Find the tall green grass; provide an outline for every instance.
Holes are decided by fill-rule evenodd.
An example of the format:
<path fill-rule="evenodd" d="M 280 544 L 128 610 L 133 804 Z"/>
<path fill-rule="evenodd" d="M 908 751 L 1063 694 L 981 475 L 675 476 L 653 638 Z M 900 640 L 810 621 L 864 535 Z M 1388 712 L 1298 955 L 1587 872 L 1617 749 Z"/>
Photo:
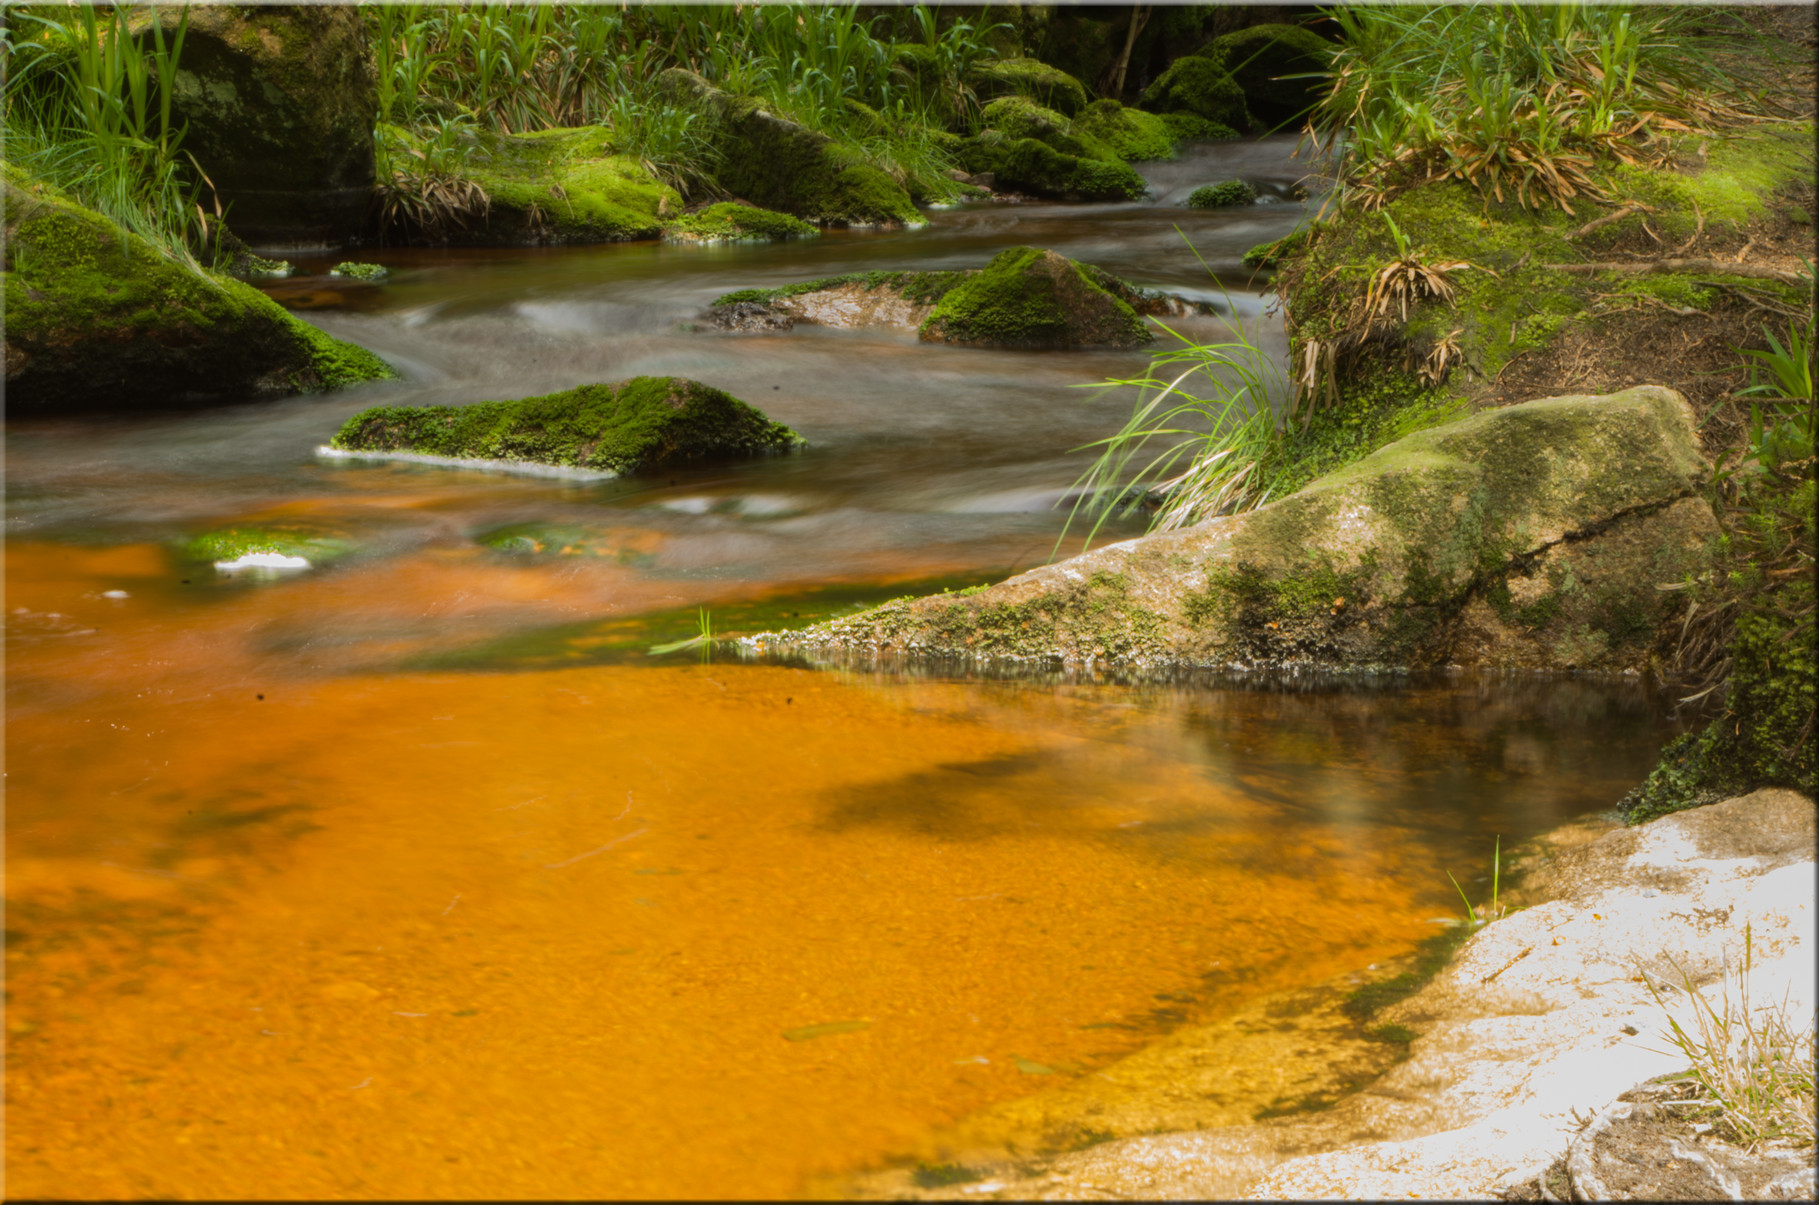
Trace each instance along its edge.
<path fill-rule="evenodd" d="M 0 26 L 0 53 L 4 59 L 3 111 L 7 161 L 31 175 L 60 187 L 173 258 L 190 264 L 219 237 L 221 211 L 199 166 L 182 149 L 183 128 L 172 121 L 175 79 L 188 22 L 186 13 L 167 36 L 162 20 L 151 20 L 137 37 L 129 27 L 129 7 L 80 5 L 63 8 L 13 8 Z"/>
<path fill-rule="evenodd" d="M 1679 136 L 1710 133 L 1760 110 L 1753 83 L 1726 66 L 1744 49 L 1760 62 L 1777 54 L 1735 19 L 1704 7 L 1615 4 L 1540 5 L 1479 3 L 1463 5 L 1361 5 L 1324 9 L 1343 34 L 1330 71 L 1330 92 L 1316 108 L 1312 123 L 1317 139 L 1338 153 L 1345 197 L 1375 206 L 1395 187 L 1426 180 L 1459 177 L 1491 197 L 1570 209 L 1574 199 L 1601 196 L 1592 171 L 1599 162 L 1660 160 Z"/>
<path fill-rule="evenodd" d="M 728 92 L 759 98 L 774 112 L 847 144 L 864 159 L 941 197 L 956 191 L 945 173 L 954 164 L 933 135 L 965 112 L 964 72 L 987 53 L 982 33 L 963 21 L 939 30 L 931 9 L 911 10 L 936 63 L 928 77 L 901 66 L 901 47 L 879 33 L 885 17 L 864 17 L 858 5 L 772 4 L 745 5 L 443 5 L 371 3 L 364 5 L 374 48 L 381 121 L 413 127 L 459 115 L 504 134 L 589 124 L 611 127 L 618 150 L 637 156 L 685 195 L 716 192 L 713 152 L 689 112 L 670 106 L 657 84 L 667 68 L 686 67 Z"/>

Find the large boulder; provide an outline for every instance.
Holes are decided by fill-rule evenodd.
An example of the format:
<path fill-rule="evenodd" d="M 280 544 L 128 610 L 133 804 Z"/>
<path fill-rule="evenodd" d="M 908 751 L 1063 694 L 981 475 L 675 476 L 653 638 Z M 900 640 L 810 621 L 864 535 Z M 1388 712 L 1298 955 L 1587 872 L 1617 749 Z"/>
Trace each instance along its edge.
<path fill-rule="evenodd" d="M 1125 161 L 1164 160 L 1174 158 L 1179 137 L 1166 120 L 1157 115 L 1125 107 L 1115 100 L 1108 99 L 1095 102 L 1079 113 L 1072 121 L 1072 131 L 1080 137 L 1094 139 Z"/>
<path fill-rule="evenodd" d="M 1275 127 L 1303 117 L 1323 92 L 1322 73 L 1329 67 L 1334 46 L 1304 27 L 1268 22 L 1221 35 L 1197 54 L 1222 62 L 1242 92 L 1248 112 L 1267 127 Z"/>
<path fill-rule="evenodd" d="M 1656 589 L 1702 567 L 1717 523 L 1694 489 L 1706 473 L 1688 403 L 1672 390 L 1645 385 L 1608 397 L 1564 396 L 1495 410 L 1410 436 L 1259 510 L 1105 547 L 969 595 L 902 600 L 798 632 L 760 638 L 760 644 L 867 659 L 912 655 L 1048 664 L 1251 668 L 1399 669 L 1452 663 L 1614 671 L 1641 669 L 1675 595 Z"/>
<path fill-rule="evenodd" d="M 1014 57 L 989 61 L 975 66 L 968 74 L 967 81 L 982 102 L 1008 96 L 1027 97 L 1070 118 L 1087 106 L 1088 96 L 1085 87 L 1074 77 L 1059 69 L 1032 58 Z"/>
<path fill-rule="evenodd" d="M 1115 293 L 1118 283 L 1102 270 L 1077 263 L 1051 250 L 1017 246 L 997 254 L 983 270 L 945 292 L 919 329 L 919 340 L 977 346 L 1052 349 L 1092 346 L 1135 347 L 1151 342 L 1154 336 L 1130 304 Z"/>
<path fill-rule="evenodd" d="M 670 101 L 691 107 L 701 121 L 704 134 L 720 155 L 716 175 L 721 186 L 747 202 L 821 224 L 838 226 L 919 225 L 922 219 L 904 186 L 870 162 L 854 148 L 767 111 L 759 100 L 723 92 L 692 72 L 672 67 L 659 80 Z"/>
<path fill-rule="evenodd" d="M 272 6 L 192 5 L 154 9 L 139 21 L 162 20 L 168 37 L 185 11 L 190 19 L 174 87 L 173 117 L 186 128 L 182 147 L 196 158 L 228 208 L 227 221 L 238 236 L 254 246 L 293 248 L 342 245 L 361 234 L 375 177 L 373 139 L 377 102 L 362 12 L 352 6 L 326 5 Z"/>
<path fill-rule="evenodd" d="M 1024 97 L 1004 97 L 988 103 L 982 110 L 981 119 L 985 128 L 994 129 L 1011 139 L 1034 139 L 1064 154 L 1116 164 L 1124 162 L 1110 144 L 1078 129 L 1075 123 L 1054 110 L 1043 107 Z"/>
<path fill-rule="evenodd" d="M 143 410 L 211 400 L 230 401 L 333 387 L 394 374 L 375 354 L 333 338 L 292 315 L 250 285 L 167 259 L 145 241 L 51 187 L 8 170 L 5 180 L 5 361 L 7 410 L 14 416 L 102 409 Z"/>
<path fill-rule="evenodd" d="M 374 407 L 352 416 L 327 446 L 327 453 L 442 462 L 554 466 L 610 475 L 631 475 L 695 461 L 744 459 L 793 450 L 804 442 L 792 430 L 721 390 L 681 377 L 639 377 L 617 384 L 592 384 L 543 396 L 507 401 L 485 401 L 462 406 Z"/>
<path fill-rule="evenodd" d="M 988 129 L 979 136 L 963 140 L 958 149 L 958 159 L 969 173 L 992 173 L 996 189 L 1017 191 L 1049 199 L 1076 201 L 1114 201 L 1142 199 L 1149 191 L 1144 178 L 1126 164 L 1066 153 L 1035 138 L 1010 136 L 1001 131 Z"/>
<path fill-rule="evenodd" d="M 1214 124 L 1241 130 L 1250 125 L 1244 90 L 1226 69 L 1223 56 L 1211 57 L 1193 55 L 1178 59 L 1143 92 L 1142 104 L 1145 109 L 1157 113 L 1186 113 Z"/>

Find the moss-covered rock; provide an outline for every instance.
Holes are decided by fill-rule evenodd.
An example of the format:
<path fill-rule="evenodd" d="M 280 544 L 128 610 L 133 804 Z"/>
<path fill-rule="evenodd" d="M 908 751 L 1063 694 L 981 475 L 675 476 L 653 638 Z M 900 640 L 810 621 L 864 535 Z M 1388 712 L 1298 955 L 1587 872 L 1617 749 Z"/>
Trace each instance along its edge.
<path fill-rule="evenodd" d="M 1087 346 L 1136 347 L 1152 341 L 1154 336 L 1132 307 L 1104 286 L 1107 274 L 1047 250 L 1020 246 L 1000 253 L 981 271 L 945 294 L 919 330 L 922 341 L 1011 348 L 1063 348 Z"/>
<path fill-rule="evenodd" d="M 1495 410 L 1412 435 L 1296 493 L 1251 512 L 1109 546 L 969 595 L 906 600 L 759 643 L 871 657 L 887 654 L 950 656 L 1045 663 L 1375 669 L 1469 662 L 1480 647 L 1460 638 L 1460 612 L 1568 543 L 1586 606 L 1570 599 L 1529 627 L 1548 628 L 1532 644 L 1549 668 L 1623 669 L 1645 664 L 1647 641 L 1635 636 L 1664 622 L 1669 605 L 1655 586 L 1695 566 L 1715 521 L 1684 503 L 1705 472 L 1688 403 L 1671 390 L 1641 387 L 1606 397 L 1562 397 Z M 1593 545 L 1614 531 L 1629 547 L 1647 549 L 1646 570 L 1615 552 L 1600 569 Z M 1636 532 L 1652 516 L 1667 516 L 1654 534 Z"/>
<path fill-rule="evenodd" d="M 5 180 L 5 356 L 8 411 L 17 415 L 101 409 L 157 409 L 210 400 L 230 401 L 333 387 L 395 375 L 375 354 L 326 335 L 243 282 L 167 260 L 147 243 L 50 187 L 8 170 Z"/>
<path fill-rule="evenodd" d="M 1187 198 L 1187 205 L 1192 208 L 1207 209 L 1246 205 L 1253 203 L 1258 195 L 1254 186 L 1240 179 L 1232 179 L 1196 188 Z"/>
<path fill-rule="evenodd" d="M 692 108 L 720 159 L 716 174 L 719 184 L 748 202 L 821 224 L 842 226 L 917 225 L 923 222 L 904 186 L 870 162 L 857 150 L 767 111 L 757 99 L 732 95 L 714 87 L 693 72 L 673 68 L 664 72 L 659 81 L 667 98 Z"/>
<path fill-rule="evenodd" d="M 549 129 L 519 136 L 480 130 L 469 136 L 459 173 L 483 188 L 490 202 L 484 218 L 440 226 L 437 240 L 460 245 L 584 244 L 658 238 L 666 221 L 683 210 L 680 194 L 654 177 L 637 157 L 616 153 L 611 131 L 603 126 Z M 378 132 L 394 162 L 407 163 L 425 148 L 422 139 L 406 129 L 387 125 Z"/>
<path fill-rule="evenodd" d="M 1193 141 L 1231 141 L 1240 137 L 1239 132 L 1231 127 L 1188 112 L 1177 111 L 1160 114 L 1161 119 L 1178 142 Z"/>
<path fill-rule="evenodd" d="M 232 567 L 251 558 L 278 558 L 306 564 L 273 565 L 269 567 L 294 568 L 319 567 L 344 558 L 356 549 L 344 532 L 308 523 L 276 522 L 254 522 L 206 531 L 184 542 L 178 550 L 180 560 L 210 562 L 223 567 Z"/>
<path fill-rule="evenodd" d="M 638 377 L 616 385 L 595 384 L 529 399 L 480 402 L 464 406 L 376 407 L 350 417 L 328 446 L 336 452 L 406 456 L 455 461 L 522 463 L 630 475 L 694 461 L 744 459 L 792 450 L 804 442 L 792 431 L 723 391 L 682 377 Z"/>
<path fill-rule="evenodd" d="M 1073 119 L 1072 128 L 1083 139 L 1089 138 L 1108 148 L 1124 161 L 1166 160 L 1174 157 L 1179 138 L 1166 120 L 1158 115 L 1125 107 L 1116 100 L 1106 99 L 1090 104 Z"/>
<path fill-rule="evenodd" d="M 1012 57 L 975 65 L 966 80 L 982 102 L 1008 96 L 1027 97 L 1070 118 L 1087 106 L 1089 96 L 1080 81 L 1063 71 L 1032 58 Z"/>
<path fill-rule="evenodd" d="M 1307 28 L 1278 23 L 1265 23 L 1226 33 L 1214 39 L 1209 48 L 1198 53 L 1222 62 L 1243 93 L 1247 112 L 1267 127 L 1273 128 L 1304 116 L 1321 93 L 1325 81 L 1317 76 L 1330 66 L 1334 46 Z"/>
<path fill-rule="evenodd" d="M 1247 128 L 1250 123 L 1243 90 L 1226 69 L 1222 59 L 1191 55 L 1177 60 L 1143 92 L 1142 104 L 1145 109 L 1158 113 L 1184 112 L 1222 126 L 1239 129 Z"/>
<path fill-rule="evenodd" d="M 389 278 L 389 269 L 382 265 L 370 263 L 348 261 L 336 264 L 330 270 L 330 275 L 344 277 L 368 283 L 379 283 Z"/>
<path fill-rule="evenodd" d="M 724 201 L 677 219 L 664 229 L 663 239 L 672 242 L 774 242 L 819 235 L 817 227 L 789 215 Z"/>
<path fill-rule="evenodd" d="M 966 170 L 975 174 L 992 173 L 995 189 L 1012 190 L 1050 199 L 1086 201 L 1138 200 L 1147 194 L 1147 184 L 1139 174 L 1126 164 L 1074 156 L 1031 138 L 1012 138 L 990 129 L 979 136 L 965 140 L 958 155 Z"/>
<path fill-rule="evenodd" d="M 1124 161 L 1110 145 L 1090 135 L 1081 133 L 1069 119 L 1024 97 L 1002 97 L 984 106 L 980 117 L 986 129 L 995 129 L 1010 139 L 1033 139 L 1065 154 L 1117 164 Z"/>
<path fill-rule="evenodd" d="M 168 39 L 184 12 L 189 21 L 175 82 L 172 116 L 185 127 L 183 149 L 194 155 L 228 209 L 234 233 L 253 245 L 293 247 L 342 244 L 358 236 L 365 222 L 374 175 L 373 129 L 378 109 L 363 16 L 356 8 L 331 5 L 196 5 L 150 9 L 132 23 L 145 39 L 153 16 L 162 21 Z"/>
<path fill-rule="evenodd" d="M 1298 229 L 1280 239 L 1267 243 L 1255 245 L 1245 252 L 1241 260 L 1245 266 L 1254 269 L 1272 269 L 1280 265 L 1286 257 L 1291 256 L 1306 243 L 1308 236 L 1307 229 Z"/>

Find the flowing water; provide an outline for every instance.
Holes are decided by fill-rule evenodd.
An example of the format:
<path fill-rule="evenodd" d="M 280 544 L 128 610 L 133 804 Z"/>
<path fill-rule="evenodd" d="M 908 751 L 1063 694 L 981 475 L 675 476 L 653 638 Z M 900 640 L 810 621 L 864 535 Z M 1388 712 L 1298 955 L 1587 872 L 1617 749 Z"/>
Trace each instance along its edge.
<path fill-rule="evenodd" d="M 1217 299 L 1223 315 L 1190 324 L 1203 337 L 1241 322 L 1276 353 L 1283 341 L 1237 259 L 1306 215 L 1282 188 L 1299 174 L 1281 141 L 1203 149 L 1155 170 L 1153 204 L 968 206 L 909 233 L 840 233 L 777 247 L 380 252 L 395 276 L 379 289 L 314 276 L 273 289 L 326 328 L 387 354 L 407 377 L 337 394 L 148 418 L 10 423 L 7 429 L 7 1167 L 21 1196 L 771 1196 L 913 1152 L 936 1127 L 1064 1076 L 1090 1074 L 1161 1031 L 1409 950 L 1456 904 L 1445 876 L 1486 872 L 1490 850 L 1611 802 L 1644 772 L 1668 731 L 1639 689 L 1577 680 L 1177 682 L 1168 685 L 856 674 L 643 650 L 691 632 L 700 605 L 723 631 L 797 623 L 899 593 L 986 582 L 1048 559 L 1063 525 L 1053 508 L 1131 401 L 1074 386 L 1143 371 L 1144 353 L 1011 353 L 921 346 L 906 332 L 814 330 L 758 338 L 685 329 L 718 292 L 867 268 L 976 266 L 1011 244 L 1046 245 L 1146 284 Z M 754 403 L 808 437 L 802 455 L 628 482 L 591 482 L 318 458 L 313 453 L 358 408 L 526 395 L 644 373 L 693 375 Z M 309 533 L 346 554 L 304 572 L 226 573 L 181 551 L 199 532 L 264 523 Z M 1239 171 L 1277 189 L 1276 203 L 1211 214 L 1178 207 L 1189 187 Z"/>

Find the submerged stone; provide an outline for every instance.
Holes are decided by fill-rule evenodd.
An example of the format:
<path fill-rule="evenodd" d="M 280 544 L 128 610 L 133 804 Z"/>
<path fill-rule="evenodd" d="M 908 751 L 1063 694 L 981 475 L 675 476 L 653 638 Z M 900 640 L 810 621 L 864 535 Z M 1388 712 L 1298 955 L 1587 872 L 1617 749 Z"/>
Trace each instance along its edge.
<path fill-rule="evenodd" d="M 1702 567 L 1717 521 L 1693 492 L 1706 473 L 1689 405 L 1673 390 L 1643 385 L 1609 397 L 1563 396 L 1495 410 L 1407 437 L 1287 497 L 1253 511 L 1111 545 L 966 596 L 908 599 L 772 640 L 789 647 L 866 657 L 917 655 L 1053 664 L 1177 667 L 1384 669 L 1459 664 L 1612 671 L 1642 668 L 1657 630 L 1671 617 L 1673 594 L 1655 589 Z"/>
<path fill-rule="evenodd" d="M 395 375 L 376 354 L 328 336 L 245 283 L 168 259 L 145 241 L 51 187 L 9 170 L 5 179 L 5 362 L 7 406 L 13 415 L 64 413 L 85 410 L 149 410 L 208 401 L 229 401 L 331 388 Z"/>
<path fill-rule="evenodd" d="M 389 276 L 389 270 L 382 265 L 358 262 L 341 262 L 331 268 L 330 275 L 344 277 L 370 283 L 376 283 L 386 280 Z"/>
<path fill-rule="evenodd" d="M 354 550 L 353 544 L 340 533 L 307 524 L 285 523 L 248 523 L 202 533 L 181 545 L 180 555 L 183 560 L 210 562 L 225 573 L 246 569 L 304 569 L 324 565 L 345 557 Z"/>
<path fill-rule="evenodd" d="M 945 294 L 921 326 L 919 336 L 923 341 L 1012 348 L 1062 348 L 1092 346 L 1135 347 L 1152 341 L 1154 336 L 1130 304 L 1106 287 L 1121 284 L 1101 270 L 1034 247 L 1018 247 L 1001 252 L 982 270 Z"/>
<path fill-rule="evenodd" d="M 694 461 L 744 459 L 793 450 L 804 442 L 792 430 L 721 390 L 681 377 L 639 377 L 617 384 L 593 384 L 539 397 L 456 406 L 376 407 L 352 416 L 328 445 L 333 452 L 406 456 L 460 462 L 557 466 L 624 476 Z"/>

